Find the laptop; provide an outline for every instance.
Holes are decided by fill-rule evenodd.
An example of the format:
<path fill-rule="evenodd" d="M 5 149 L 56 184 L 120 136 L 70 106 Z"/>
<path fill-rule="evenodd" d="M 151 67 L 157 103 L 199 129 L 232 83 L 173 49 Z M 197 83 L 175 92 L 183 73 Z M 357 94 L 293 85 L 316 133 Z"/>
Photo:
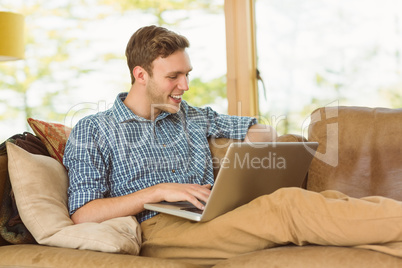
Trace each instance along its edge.
<path fill-rule="evenodd" d="M 173 215 L 195 221 L 201 222 L 208 221 L 247 203 L 260 196 L 270 194 L 279 189 L 285 187 L 301 187 L 318 146 L 318 142 L 278 142 L 240 143 L 236 142 L 231 144 L 221 162 L 221 167 L 217 176 L 204 210 L 199 210 L 195 206 L 188 202 L 171 202 L 149 203 L 144 205 L 145 209 Z"/>

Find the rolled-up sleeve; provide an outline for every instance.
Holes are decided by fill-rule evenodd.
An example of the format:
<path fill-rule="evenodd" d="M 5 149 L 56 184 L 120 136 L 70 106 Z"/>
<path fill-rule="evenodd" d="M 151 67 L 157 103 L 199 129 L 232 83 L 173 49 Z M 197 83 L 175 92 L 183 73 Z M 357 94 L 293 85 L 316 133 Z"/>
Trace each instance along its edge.
<path fill-rule="evenodd" d="M 110 190 L 107 182 L 108 174 L 108 157 L 109 152 L 108 147 L 97 126 L 89 119 L 82 119 L 73 129 L 66 145 L 63 162 L 68 171 L 69 182 L 68 197 L 69 212 L 71 216 L 76 210 L 92 200 L 102 198 L 106 196 Z"/>

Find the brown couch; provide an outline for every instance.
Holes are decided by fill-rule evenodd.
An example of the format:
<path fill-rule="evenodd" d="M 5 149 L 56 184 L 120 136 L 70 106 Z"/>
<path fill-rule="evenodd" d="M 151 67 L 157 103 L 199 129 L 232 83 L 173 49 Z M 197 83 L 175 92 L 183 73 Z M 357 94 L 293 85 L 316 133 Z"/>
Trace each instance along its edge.
<path fill-rule="evenodd" d="M 402 123 L 402 109 L 392 109 L 353 107 L 326 107 L 314 111 L 311 116 L 311 123 L 308 130 L 308 141 L 319 141 L 319 148 L 309 170 L 305 185 L 307 189 L 314 191 L 321 191 L 329 189 L 339 190 L 353 197 L 359 197 L 371 195 L 379 195 L 402 200 Z M 215 267 L 373 267 L 402 267 L 402 258 L 367 249 L 329 246 L 321 246 L 311 245 L 301 247 L 289 245 L 280 247 L 253 252 L 218 262 Z M 151 258 L 121 254 L 117 254 L 30 244 L 11 245 L 0 237 L 0 267 L 194 267 L 198 266 L 172 260 Z M 1 155 L 0 160 L 0 200 L 2 200 L 7 169 L 7 155 Z M 303 141 L 302 136 L 289 134 L 279 137 L 278 141 Z M 211 145 L 211 150 L 214 156 L 223 156 L 226 149 Z M 227 139 L 221 141 L 227 144 Z"/>

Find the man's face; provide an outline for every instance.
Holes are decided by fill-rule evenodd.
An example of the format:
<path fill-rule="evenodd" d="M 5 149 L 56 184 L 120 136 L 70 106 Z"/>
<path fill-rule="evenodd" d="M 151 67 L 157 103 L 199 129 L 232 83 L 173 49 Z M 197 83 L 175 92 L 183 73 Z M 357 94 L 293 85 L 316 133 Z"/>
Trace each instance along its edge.
<path fill-rule="evenodd" d="M 189 81 L 188 76 L 192 68 L 188 54 L 185 50 L 177 51 L 166 58 L 159 57 L 153 61 L 153 76 L 149 78 L 146 86 L 147 90 L 147 95 L 151 105 L 152 113 L 153 111 L 152 117 L 154 118 L 163 111 L 171 113 L 175 113 L 179 111 L 182 99 L 182 95 L 189 89 Z"/>

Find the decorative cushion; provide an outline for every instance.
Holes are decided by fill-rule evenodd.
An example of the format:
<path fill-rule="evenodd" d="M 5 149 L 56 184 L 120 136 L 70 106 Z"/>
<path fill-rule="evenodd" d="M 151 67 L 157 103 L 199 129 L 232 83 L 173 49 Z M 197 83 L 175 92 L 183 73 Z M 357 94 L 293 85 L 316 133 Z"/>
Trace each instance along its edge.
<path fill-rule="evenodd" d="M 72 129 L 62 124 L 55 123 L 51 123 L 38 120 L 32 118 L 28 118 L 28 122 L 34 132 L 41 140 L 45 145 L 50 155 L 55 159 L 61 163 L 63 158 L 66 143 Z"/>
<path fill-rule="evenodd" d="M 116 252 L 134 254 L 139 254 L 141 242 L 141 233 L 139 224 L 134 217 L 124 217 L 112 219 L 101 223 L 85 223 L 74 225 L 69 216 L 67 208 L 67 195 L 68 179 L 66 171 L 61 163 L 50 157 L 32 154 L 11 143 L 7 143 L 9 175 L 21 219 L 38 243 L 53 246 L 101 251 L 106 252 Z"/>

